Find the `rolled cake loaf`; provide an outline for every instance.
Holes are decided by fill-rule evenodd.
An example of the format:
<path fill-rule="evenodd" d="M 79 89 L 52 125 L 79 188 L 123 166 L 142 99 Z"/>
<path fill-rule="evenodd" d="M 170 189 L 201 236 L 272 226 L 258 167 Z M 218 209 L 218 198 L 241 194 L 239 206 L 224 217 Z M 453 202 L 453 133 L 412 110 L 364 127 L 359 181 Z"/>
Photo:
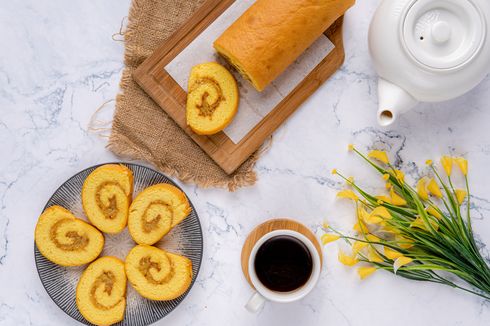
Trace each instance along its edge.
<path fill-rule="evenodd" d="M 116 257 L 101 257 L 88 266 L 82 275 L 77 286 L 76 293 L 76 303 L 79 310 L 83 317 L 93 324 L 98 325 L 110 325 L 123 320 L 126 306 L 126 287 L 127 281 L 124 263 Z"/>
<path fill-rule="evenodd" d="M 122 231 L 127 226 L 128 212 L 131 201 L 133 189 L 133 175 L 130 169 L 123 165 L 113 164 L 106 164 L 95 169 L 85 180 L 82 189 L 82 202 L 84 211 L 91 223 L 103 232 L 115 234 Z"/>
<path fill-rule="evenodd" d="M 70 211 L 60 206 L 55 205 L 46 209 L 39 218 L 35 230 L 35 242 L 41 254 L 49 260 L 57 264 L 64 266 L 78 266 L 86 264 L 92 261 L 98 257 L 102 250 L 104 245 L 104 238 L 101 232 L 89 224 L 80 219 L 76 218 Z"/>
<path fill-rule="evenodd" d="M 139 294 L 146 298 L 153 300 L 172 300 L 185 293 L 190 286 L 192 279 L 192 263 L 188 258 L 167 252 L 163 250 L 147 245 L 138 245 L 131 250 L 128 254 L 125 261 L 125 268 L 129 281 Z"/>
<path fill-rule="evenodd" d="M 215 49 L 247 79 L 251 82 L 257 90 L 261 91 L 276 78 L 291 64 L 349 8 L 354 4 L 355 0 L 257 0 L 248 10 L 225 31 L 214 43 Z"/>
<path fill-rule="evenodd" d="M 188 216 L 191 210 L 189 203 L 185 194 L 176 187 L 169 184 L 157 184 L 147 188 L 137 195 L 130 207 L 128 223 L 128 228 L 131 236 L 136 243 L 151 245 L 157 242 L 175 226 Z"/>

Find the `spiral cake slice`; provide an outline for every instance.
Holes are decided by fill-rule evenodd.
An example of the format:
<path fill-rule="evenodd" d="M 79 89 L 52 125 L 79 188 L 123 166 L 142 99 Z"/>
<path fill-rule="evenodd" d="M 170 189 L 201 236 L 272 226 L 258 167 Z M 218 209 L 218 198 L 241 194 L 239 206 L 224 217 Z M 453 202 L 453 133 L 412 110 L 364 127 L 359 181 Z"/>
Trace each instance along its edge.
<path fill-rule="evenodd" d="M 112 234 L 121 232 L 126 227 L 128 216 L 128 212 L 131 201 L 133 189 L 133 174 L 128 168 L 122 165 L 112 164 L 108 164 L 99 167 L 92 172 L 85 180 L 82 188 L 82 202 L 84 211 L 90 222 L 103 232 Z"/>
<path fill-rule="evenodd" d="M 187 123 L 194 132 L 201 135 L 209 135 L 214 134 L 225 129 L 232 120 L 237 112 L 239 101 L 239 93 L 237 83 L 232 74 L 224 67 L 215 62 L 211 62 L 198 65 L 192 68 L 188 84 L 188 92 L 186 112 Z"/>
<path fill-rule="evenodd" d="M 191 209 L 186 196 L 181 190 L 169 184 L 157 184 L 147 188 L 136 196 L 130 207 L 128 222 L 128 228 L 133 240 L 139 244 L 144 244 L 151 245 L 157 242 L 175 226 L 183 220 L 189 214 Z"/>
<path fill-rule="evenodd" d="M 184 294 L 191 285 L 192 277 L 192 263 L 188 258 L 167 252 L 163 250 L 147 245 L 138 245 L 132 249 L 126 257 L 125 266 L 128 279 L 137 292 L 146 298 L 153 300 L 173 300 Z"/>
<path fill-rule="evenodd" d="M 83 317 L 93 324 L 98 325 L 108 325 L 116 323 L 123 320 L 126 304 L 126 289 L 127 279 L 123 262 L 117 258 L 113 257 L 101 257 L 87 267 L 80 279 L 76 291 L 76 303 L 79 310 Z"/>
<path fill-rule="evenodd" d="M 92 226 L 82 220 L 77 218 L 68 210 L 60 206 L 51 206 L 44 211 L 38 220 L 35 231 L 35 242 L 41 254 L 49 260 L 57 264 L 64 266 L 77 266 L 86 264 L 92 261 L 98 257 L 102 250 L 104 245 L 104 238 L 101 232 Z"/>

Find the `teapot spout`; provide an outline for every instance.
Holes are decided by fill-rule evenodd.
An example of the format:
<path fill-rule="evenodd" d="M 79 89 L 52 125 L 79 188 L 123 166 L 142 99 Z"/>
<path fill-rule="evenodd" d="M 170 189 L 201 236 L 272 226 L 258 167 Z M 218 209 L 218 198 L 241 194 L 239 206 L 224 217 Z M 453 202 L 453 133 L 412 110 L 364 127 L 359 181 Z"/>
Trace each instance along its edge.
<path fill-rule="evenodd" d="M 413 108 L 418 102 L 416 99 L 403 89 L 398 86 L 391 83 L 380 77 L 378 85 L 378 95 L 379 109 L 377 115 L 379 124 L 384 127 L 388 126 L 395 122 L 399 115 Z"/>

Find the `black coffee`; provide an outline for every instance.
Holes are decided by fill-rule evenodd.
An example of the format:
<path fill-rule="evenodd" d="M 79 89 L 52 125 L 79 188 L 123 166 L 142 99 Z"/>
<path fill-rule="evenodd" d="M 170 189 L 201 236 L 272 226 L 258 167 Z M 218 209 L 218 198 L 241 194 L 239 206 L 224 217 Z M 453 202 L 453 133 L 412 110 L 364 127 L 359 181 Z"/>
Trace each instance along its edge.
<path fill-rule="evenodd" d="M 257 252 L 254 263 L 255 271 L 261 283 L 270 290 L 282 292 L 287 292 L 295 290 L 307 283 L 312 273 L 313 263 L 311 254 L 307 246 L 301 241 L 294 237 L 286 235 L 281 235 L 269 239 L 261 245 Z"/>

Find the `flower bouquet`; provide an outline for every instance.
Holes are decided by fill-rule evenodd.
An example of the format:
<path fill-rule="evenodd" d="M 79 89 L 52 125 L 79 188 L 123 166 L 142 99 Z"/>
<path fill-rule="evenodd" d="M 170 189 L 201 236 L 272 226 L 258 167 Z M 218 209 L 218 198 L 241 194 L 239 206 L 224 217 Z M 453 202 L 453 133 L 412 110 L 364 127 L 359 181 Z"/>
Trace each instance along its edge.
<path fill-rule="evenodd" d="M 342 233 L 326 223 L 323 228 L 328 232 L 321 237 L 324 245 L 342 238 L 349 244 L 350 252 L 339 250 L 338 258 L 340 262 L 348 266 L 353 266 L 361 262 L 363 266 L 359 267 L 358 274 L 362 280 L 378 270 L 384 270 L 409 279 L 443 284 L 466 291 L 490 300 L 490 267 L 482 256 L 475 241 L 471 223 L 469 198 L 468 173 L 468 164 L 466 158 L 442 156 L 441 163 L 445 176 L 444 180 L 431 161 L 427 161 L 432 175 L 421 178 L 414 188 L 406 183 L 404 174 L 389 162 L 386 152 L 374 150 L 365 156 L 350 144 L 349 149 L 367 161 L 373 168 L 377 170 L 385 181 L 389 195 L 374 196 L 365 191 L 351 178 L 347 178 L 336 170 L 332 172 L 345 180 L 350 188 L 339 192 L 337 197 L 350 199 L 355 202 L 357 221 L 353 228 L 357 235 L 352 236 Z M 456 188 L 451 177 L 455 164 L 464 177 L 465 184 L 462 189 Z M 453 281 L 451 273 L 468 284 L 462 285 Z"/>

